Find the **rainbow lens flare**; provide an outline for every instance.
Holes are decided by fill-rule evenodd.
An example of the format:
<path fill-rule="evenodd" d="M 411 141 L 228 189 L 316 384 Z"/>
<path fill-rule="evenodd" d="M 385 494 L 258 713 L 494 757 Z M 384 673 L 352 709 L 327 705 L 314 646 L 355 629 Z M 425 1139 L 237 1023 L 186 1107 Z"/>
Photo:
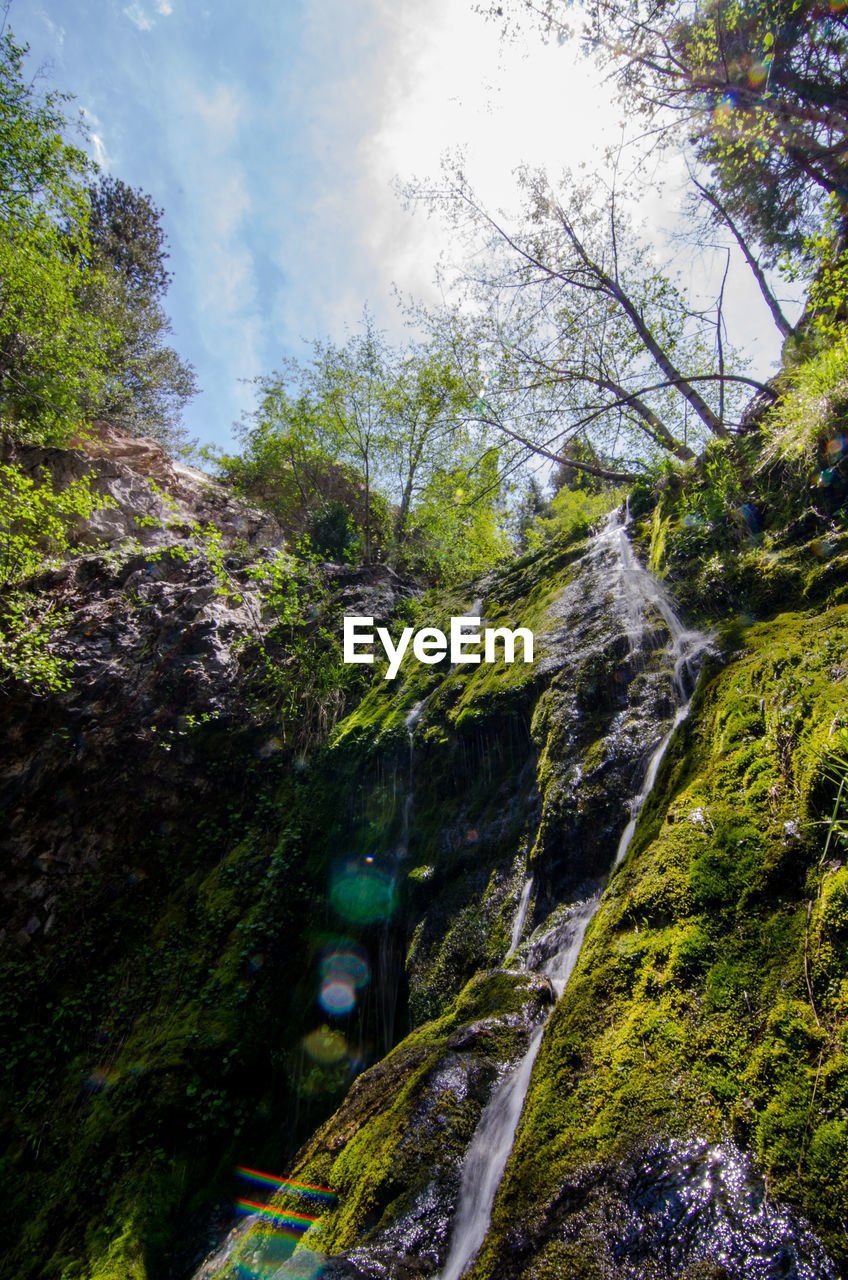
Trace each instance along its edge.
<path fill-rule="evenodd" d="M 356 1000 L 356 994 L 352 983 L 346 979 L 333 979 L 326 980 L 322 985 L 319 1000 L 322 1007 L 329 1015 L 343 1015 L 349 1013 L 354 1007 Z"/>
<path fill-rule="evenodd" d="M 236 1203 L 236 1207 L 239 1213 L 252 1215 L 256 1214 L 268 1219 L 281 1226 L 285 1231 L 301 1232 L 307 1230 L 309 1226 L 316 1222 L 318 1218 L 309 1216 L 244 1199 L 239 1199 Z"/>
<path fill-rule="evenodd" d="M 240 1280 L 316 1280 L 323 1274 L 328 1260 L 325 1256 L 304 1248 L 297 1247 L 285 1233 L 274 1233 L 277 1238 L 273 1243 L 263 1244 L 248 1263 L 243 1259 L 237 1264 L 236 1274 Z M 270 1236 L 265 1235 L 262 1239 L 270 1241 Z"/>
<path fill-rule="evenodd" d="M 349 1013 L 356 1003 L 357 990 L 370 982 L 370 968 L 364 949 L 356 944 L 347 942 L 330 945 L 322 952 L 321 967 L 322 983 L 319 1000 L 326 1013 L 339 1016 Z"/>
<path fill-rule="evenodd" d="M 241 1280 L 298 1280 L 316 1280 L 322 1273 L 327 1261 L 326 1257 L 308 1249 L 299 1247 L 301 1237 L 298 1233 L 269 1227 L 263 1222 L 262 1229 L 249 1234 L 249 1245 L 236 1264 L 234 1274 Z"/>
<path fill-rule="evenodd" d="M 335 1192 L 329 1188 L 300 1182 L 268 1174 L 258 1170 L 239 1166 L 236 1170 L 237 1177 L 272 1187 L 277 1191 L 291 1192 L 297 1194 L 304 1194 L 324 1200 L 336 1201 L 337 1197 Z"/>

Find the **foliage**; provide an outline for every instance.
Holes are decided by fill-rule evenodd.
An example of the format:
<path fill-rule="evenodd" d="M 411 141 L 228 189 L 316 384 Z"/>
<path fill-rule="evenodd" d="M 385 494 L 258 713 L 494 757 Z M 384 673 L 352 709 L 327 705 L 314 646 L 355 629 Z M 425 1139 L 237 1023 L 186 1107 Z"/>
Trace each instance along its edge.
<path fill-rule="evenodd" d="M 276 616 L 276 624 L 256 652 L 257 664 L 253 676 L 253 695 L 265 709 L 271 707 L 279 725 L 283 741 L 298 751 L 306 751 L 325 742 L 343 713 L 347 695 L 357 682 L 357 671 L 342 662 L 340 630 L 331 615 L 329 590 L 317 555 L 304 542 L 295 561 L 285 554 L 252 562 L 247 568 L 248 576 L 261 586 L 266 607 Z"/>
<path fill-rule="evenodd" d="M 696 153 L 715 171 L 727 204 L 754 236 L 771 251 L 772 259 L 787 248 L 799 248 L 802 235 L 816 232 L 825 198 L 833 191 L 845 192 L 845 149 L 848 142 L 848 119 L 844 96 L 844 67 L 848 44 L 848 18 L 838 6 L 824 7 L 810 0 L 760 0 L 741 5 L 715 0 L 690 18 L 682 6 L 666 11 L 659 24 L 671 37 L 659 77 L 647 67 L 648 51 L 641 48 L 629 64 L 639 61 L 643 94 L 650 80 L 657 98 L 683 110 L 689 130 L 697 129 Z M 656 52 L 658 40 L 656 31 L 651 49 Z"/>
<path fill-rule="evenodd" d="M 786 388 L 780 401 L 766 418 L 764 426 L 765 446 L 760 467 L 765 468 L 781 460 L 812 478 L 841 466 L 845 453 L 845 432 L 848 409 L 848 337 L 843 330 L 827 346 L 784 375 Z M 833 478 L 828 474 L 824 483 Z"/>
<path fill-rule="evenodd" d="M 550 504 L 544 493 L 543 488 L 536 476 L 530 475 L 524 494 L 516 510 L 515 517 L 516 538 L 518 549 L 523 552 L 528 548 L 532 529 L 538 517 L 550 514 Z"/>
<path fill-rule="evenodd" d="M 280 374 L 262 381 L 259 404 L 248 423 L 241 425 L 241 452 L 230 455 L 206 449 L 205 456 L 237 491 L 270 511 L 294 545 L 316 533 L 317 525 L 331 511 L 343 506 L 350 535 L 344 543 L 348 549 L 363 543 L 366 507 L 363 473 L 345 459 L 317 404 L 308 395 L 291 396 Z M 389 536 L 389 517 L 385 500 L 370 490 L 368 496 L 369 526 L 374 553 L 383 553 Z"/>
<path fill-rule="evenodd" d="M 6 433 L 14 437 L 54 442 L 63 440 L 82 423 L 84 402 L 100 395 L 109 382 L 108 347 L 114 337 L 107 322 L 80 310 L 77 300 L 88 273 L 81 259 L 71 251 L 62 228 L 72 227 L 76 243 L 87 245 L 86 179 L 89 167 L 83 153 L 63 140 L 65 96 L 52 92 L 41 97 L 23 75 L 24 52 L 6 31 L 0 38 L 0 327 L 0 409 Z"/>
<path fill-rule="evenodd" d="M 165 236 L 161 224 L 162 211 L 141 189 L 133 189 L 117 177 L 100 174 L 97 183 L 88 188 L 90 208 L 88 222 L 88 257 L 93 265 L 100 266 L 107 262 L 116 270 L 131 295 L 154 301 L 166 292 L 171 277 L 165 265 L 168 256 Z"/>
<path fill-rule="evenodd" d="M 315 342 L 311 364 L 289 361 L 279 371 L 258 380 L 259 405 L 242 433 L 242 454 L 216 459 L 221 470 L 242 492 L 268 505 L 291 535 L 309 534 L 314 546 L 335 547 L 350 559 L 359 541 L 365 564 L 380 555 L 400 566 L 415 566 L 443 578 L 466 574 L 502 553 L 505 543 L 500 527 L 503 486 L 496 453 L 490 446 L 486 427 L 475 420 L 469 383 L 438 341 L 394 350 L 366 314 L 362 332 L 351 335 L 344 345 Z"/>
<path fill-rule="evenodd" d="M 307 529 L 307 535 L 310 546 L 324 558 L 340 562 L 357 560 L 361 552 L 361 539 L 354 523 L 348 506 L 339 499 L 325 501 L 311 515 Z"/>
<path fill-rule="evenodd" d="M 526 541 L 527 550 L 532 551 L 551 541 L 568 540 L 578 535 L 585 535 L 607 514 L 622 503 L 626 493 L 625 489 L 610 486 L 598 493 L 593 493 L 580 489 L 561 488 L 547 505 L 547 511 L 540 516 L 529 529 Z"/>
<path fill-rule="evenodd" d="M 71 664 L 56 653 L 53 646 L 54 633 L 61 630 L 69 620 L 67 612 L 56 607 L 54 603 L 37 594 L 18 589 L 0 592 L 0 682 L 6 683 L 10 678 L 29 686 L 35 692 L 58 692 L 70 688 Z"/>
<path fill-rule="evenodd" d="M 42 95 L 24 75 L 24 50 L 7 31 L 0 38 L 0 416 L 4 434 L 16 440 L 63 443 L 95 416 L 107 416 L 114 424 L 132 431 L 144 430 L 173 445 L 181 442 L 177 417 L 195 389 L 193 372 L 164 341 L 169 325 L 158 301 L 168 282 L 164 236 L 159 221 L 161 213 L 146 195 L 109 176 L 92 185 L 92 166 L 80 150 L 65 141 L 67 95 L 53 91 Z"/>
<path fill-rule="evenodd" d="M 42 567 L 46 556 L 61 556 L 70 546 L 70 536 L 77 521 L 89 518 L 105 501 L 93 492 L 90 477 L 70 482 L 61 490 L 56 490 L 46 469 L 35 475 L 28 473 L 15 463 L 0 464 L 0 586 L 7 586 L 30 576 Z"/>
<path fill-rule="evenodd" d="M 581 34 L 587 48 L 613 67 L 624 95 L 624 106 L 644 112 L 663 135 L 685 139 L 714 173 L 726 205 L 752 238 L 767 248 L 772 264 L 786 249 L 798 250 L 803 236 L 817 230 L 825 197 L 837 191 L 842 209 L 845 205 L 848 128 L 844 83 L 848 15 L 840 4 L 823 5 L 814 0 L 711 0 L 695 7 L 682 0 L 659 4 L 654 0 L 591 0 Z M 572 7 L 561 0 L 500 0 L 488 10 L 511 21 L 519 13 L 530 13 L 548 33 L 564 40 L 574 34 Z"/>
<path fill-rule="evenodd" d="M 106 326 L 111 336 L 105 352 L 110 372 L 109 381 L 99 394 L 87 396 L 83 404 L 89 420 L 105 419 L 112 425 L 130 434 L 151 436 L 177 452 L 190 447 L 180 423 L 183 408 L 197 392 L 194 370 L 166 341 L 171 329 L 167 316 L 155 297 L 131 286 L 122 272 L 106 262 L 96 271 L 87 275 L 80 285 L 79 299 L 82 310 Z"/>
<path fill-rule="evenodd" d="M 85 407 L 89 419 L 104 418 L 127 433 L 148 435 L 179 451 L 189 446 L 179 422 L 183 407 L 197 392 L 194 371 L 166 342 L 171 328 L 160 301 L 171 278 L 166 269 L 167 249 L 161 222 L 162 212 L 146 194 L 111 176 L 103 176 L 86 191 L 89 206 L 86 242 L 78 247 L 70 227 L 65 231 L 74 253 L 84 261 L 88 270 L 78 294 L 80 310 L 104 323 L 113 336 L 107 351 L 110 379 L 100 395 L 88 398 Z"/>
<path fill-rule="evenodd" d="M 834 192 L 825 203 L 821 222 L 816 230 L 804 236 L 801 253 L 797 256 L 785 255 L 781 265 L 784 275 L 792 281 L 803 280 L 807 287 L 807 303 L 804 314 L 784 352 L 785 364 L 796 365 L 828 344 L 840 341 L 848 314 L 848 260 L 842 215 L 838 198 Z"/>
<path fill-rule="evenodd" d="M 837 788 L 832 810 L 829 815 L 818 820 L 819 824 L 825 828 L 827 833 L 822 854 L 823 863 L 831 851 L 836 855 L 839 846 L 848 849 L 848 731 L 844 727 L 837 730 L 833 740 L 833 744 L 822 763 L 821 768 L 823 774 L 833 786 Z"/>
<path fill-rule="evenodd" d="M 49 557 L 61 557 L 67 550 L 77 522 L 88 517 L 108 502 L 92 490 L 90 476 L 82 478 L 57 491 L 46 471 L 39 475 L 29 474 L 13 463 L 0 464 L 0 677 L 20 680 L 36 689 L 57 690 L 68 686 L 69 665 L 55 656 L 51 643 L 54 632 L 65 622 L 65 615 L 49 597 L 38 596 L 25 588 L 26 580 L 45 567 Z"/>
<path fill-rule="evenodd" d="M 454 581 L 483 572 L 507 556 L 509 543 L 503 526 L 502 513 L 491 499 L 491 491 L 497 492 L 498 454 L 493 450 L 476 464 L 437 471 L 431 477 L 414 511 L 407 557 L 412 568 L 421 567 L 435 581 Z M 490 492 L 487 501 L 484 495 L 488 486 Z"/>

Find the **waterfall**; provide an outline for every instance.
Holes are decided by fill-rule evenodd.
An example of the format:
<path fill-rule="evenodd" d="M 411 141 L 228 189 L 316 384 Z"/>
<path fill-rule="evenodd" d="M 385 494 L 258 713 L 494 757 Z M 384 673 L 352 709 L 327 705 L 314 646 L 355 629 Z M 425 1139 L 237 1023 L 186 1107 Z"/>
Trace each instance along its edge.
<path fill-rule="evenodd" d="M 685 720 L 691 704 L 701 656 L 710 641 L 706 635 L 684 628 L 661 584 L 639 564 L 626 533 L 630 508 L 626 508 L 624 513 L 614 512 L 587 552 L 608 588 L 616 592 L 633 656 L 639 652 L 649 627 L 646 614 L 653 608 L 664 621 L 670 634 L 668 651 L 678 708 L 672 724 L 650 756 L 641 788 L 630 802 L 630 819 L 618 844 L 613 869 L 623 860 L 634 833 L 638 816 L 654 785 L 661 760 L 676 728 Z M 462 1166 L 460 1192 L 448 1255 L 438 1280 L 459 1280 L 480 1249 L 488 1231 L 494 1201 L 512 1146 L 544 1029 L 544 1023 L 534 1031 L 523 1059 L 499 1082 L 484 1109 Z M 563 928 L 556 931 L 556 949 L 541 969 L 551 980 L 558 999 L 562 996 L 580 953 L 585 932 L 600 904 L 600 894 L 574 906 Z M 516 916 L 508 959 L 518 944 L 533 880 L 527 880 Z M 606 554 L 613 566 L 605 571 L 601 566 Z"/>
<path fill-rule="evenodd" d="M 505 958 L 506 961 L 513 955 L 519 944 L 526 919 L 530 895 L 533 884 L 532 875 L 524 884 L 513 923 L 510 945 Z"/>
<path fill-rule="evenodd" d="M 453 1228 L 450 1250 L 439 1280 L 458 1280 L 479 1249 L 488 1230 L 494 1199 L 509 1155 L 529 1084 L 533 1066 L 542 1040 L 544 1024 L 534 1030 L 523 1060 L 499 1082 L 482 1114 L 463 1164 L 460 1195 Z M 601 900 L 596 896 L 577 906 L 568 918 L 565 941 L 543 970 L 551 979 L 558 997 L 562 994 L 579 955 L 586 929 Z"/>
<path fill-rule="evenodd" d="M 428 699 L 423 699 L 412 706 L 405 719 L 409 745 L 407 786 L 403 801 L 401 834 L 397 857 L 405 857 L 408 851 L 408 847 L 413 801 L 414 773 L 414 728 L 419 719 Z"/>
<path fill-rule="evenodd" d="M 618 866 L 625 856 L 634 834 L 639 814 L 653 788 L 662 758 L 676 729 L 687 717 L 695 690 L 702 655 L 710 642 L 710 637 L 702 632 L 685 628 L 662 585 L 638 562 L 626 533 L 630 517 L 628 505 L 623 515 L 615 512 L 603 536 L 616 539 L 615 547 L 625 591 L 625 607 L 628 613 L 631 653 L 634 653 L 634 616 L 637 622 L 635 629 L 638 642 L 645 633 L 645 606 L 652 606 L 663 619 L 671 636 L 668 651 L 671 663 L 673 684 L 678 707 L 672 724 L 651 755 L 640 792 L 630 801 L 630 818 L 620 840 L 613 865 Z M 641 601 L 641 609 L 634 615 L 634 604 L 636 600 Z"/>

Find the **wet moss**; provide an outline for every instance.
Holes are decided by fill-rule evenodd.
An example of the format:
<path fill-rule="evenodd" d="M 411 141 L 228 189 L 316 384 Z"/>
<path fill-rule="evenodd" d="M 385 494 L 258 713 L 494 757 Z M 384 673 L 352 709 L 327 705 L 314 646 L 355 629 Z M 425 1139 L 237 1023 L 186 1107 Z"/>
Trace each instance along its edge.
<path fill-rule="evenodd" d="M 545 985 L 534 975 L 495 971 L 477 975 L 463 990 L 443 1016 L 415 1030 L 388 1057 L 358 1078 L 340 1110 L 311 1140 L 297 1158 L 292 1176 L 300 1181 L 332 1187 L 338 1199 L 304 1237 L 304 1245 L 326 1254 L 338 1253 L 376 1234 L 406 1211 L 425 1187 L 434 1190 L 452 1204 L 458 1188 L 458 1167 L 497 1074 L 525 1049 L 529 1025 L 539 1017 L 550 995 Z M 279 1196 L 273 1202 L 278 1209 L 296 1208 L 294 1197 Z M 248 1239 L 242 1247 L 247 1254 L 252 1246 Z"/>
<path fill-rule="evenodd" d="M 585 941 L 579 963 L 545 1035 L 514 1150 L 495 1208 L 492 1233 L 473 1275 L 496 1276 L 512 1223 L 525 1219 L 533 1225 L 562 1184 L 591 1162 L 620 1159 L 659 1134 L 730 1133 L 756 1153 L 773 1193 L 800 1205 L 818 1227 L 836 1258 L 844 1256 L 845 1179 L 824 1174 L 842 1168 L 848 1088 L 843 1042 L 848 886 L 842 866 L 823 867 L 821 814 L 833 800 L 823 769 L 833 729 L 844 705 L 844 606 L 818 614 L 787 614 L 747 630 L 743 650 L 703 688 L 685 731 L 672 743 L 626 859 L 613 877 Z M 541 1256 L 560 1257 L 552 1244 Z"/>

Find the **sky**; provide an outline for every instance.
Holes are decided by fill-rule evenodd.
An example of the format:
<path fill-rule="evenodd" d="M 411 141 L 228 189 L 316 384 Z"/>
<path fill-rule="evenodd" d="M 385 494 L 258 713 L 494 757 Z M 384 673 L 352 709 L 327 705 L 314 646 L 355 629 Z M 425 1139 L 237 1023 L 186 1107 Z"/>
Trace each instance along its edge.
<path fill-rule="evenodd" d="M 103 169 L 148 193 L 163 210 L 173 279 L 166 301 L 178 352 L 195 366 L 201 393 L 185 412 L 185 426 L 200 442 L 232 447 L 234 424 L 255 404 L 251 379 L 270 372 L 288 355 L 305 356 L 313 338 L 343 341 L 368 306 L 378 325 L 399 341 L 403 327 L 394 292 L 435 302 L 435 263 L 453 248 L 445 226 L 401 202 L 397 186 L 437 173 L 444 152 L 463 148 L 470 176 L 491 206 L 509 205 L 515 189 L 513 171 L 522 162 L 552 170 L 595 164 L 605 145 L 619 136 L 621 114 L 610 86 L 574 45 L 545 44 L 534 30 L 510 42 L 465 0 L 164 0 L 13 0 L 8 21 L 16 37 L 30 45 L 29 70 L 41 70 L 52 87 L 72 93 L 89 131 L 88 151 Z M 655 236 L 676 213 L 677 199 L 658 188 L 644 191 L 644 206 Z M 761 346 L 769 361 L 778 355 L 766 326 L 747 306 L 741 342 Z M 730 301 L 748 287 L 740 275 L 732 278 Z"/>

